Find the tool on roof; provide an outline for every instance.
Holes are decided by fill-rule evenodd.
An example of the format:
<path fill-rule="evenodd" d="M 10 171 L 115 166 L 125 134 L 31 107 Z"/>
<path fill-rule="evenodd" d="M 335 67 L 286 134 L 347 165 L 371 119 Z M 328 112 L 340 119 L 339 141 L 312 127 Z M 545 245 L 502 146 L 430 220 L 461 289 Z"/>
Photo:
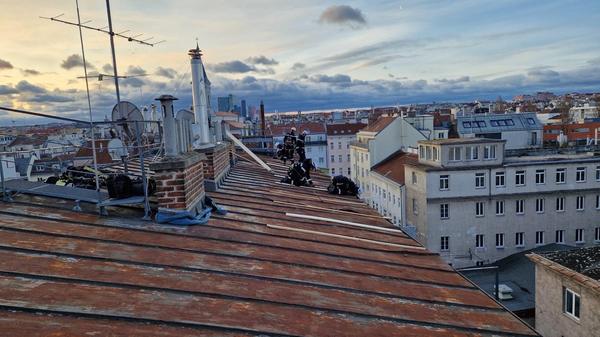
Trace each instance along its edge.
<path fill-rule="evenodd" d="M 271 168 L 255 154 L 249 149 L 237 138 L 228 130 L 225 130 L 226 136 L 249 155 L 258 163 L 269 172 L 271 173 L 273 172 Z"/>

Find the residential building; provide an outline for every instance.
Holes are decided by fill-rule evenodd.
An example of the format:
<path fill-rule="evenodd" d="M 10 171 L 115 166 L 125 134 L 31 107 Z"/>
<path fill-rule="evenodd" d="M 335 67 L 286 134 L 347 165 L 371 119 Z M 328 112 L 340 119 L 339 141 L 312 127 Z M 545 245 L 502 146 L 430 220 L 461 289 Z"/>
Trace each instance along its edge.
<path fill-rule="evenodd" d="M 478 138 L 499 139 L 506 140 L 506 150 L 519 149 L 538 148 L 542 146 L 543 126 L 537 118 L 535 113 L 515 113 L 513 114 L 476 114 L 457 117 L 457 131 L 460 138 Z"/>
<path fill-rule="evenodd" d="M 342 175 L 349 177 L 351 176 L 351 163 L 350 146 L 352 142 L 356 141 L 356 135 L 358 131 L 366 126 L 366 124 L 358 123 L 346 123 L 344 124 L 329 124 L 326 126 L 327 130 L 327 139 L 328 147 L 327 166 L 329 169 L 331 176 Z"/>
<path fill-rule="evenodd" d="M 600 215 L 600 158 L 588 153 L 568 155 L 561 154 L 537 156 L 532 153 L 528 156 L 505 156 L 505 140 L 467 138 L 419 142 L 418 164 L 405 164 L 408 232 L 414 231 L 416 239 L 432 250 L 438 252 L 450 263 L 458 267 L 490 263 L 517 252 L 552 242 L 577 246 L 593 245 L 592 235 L 598 226 L 597 220 Z"/>
<path fill-rule="evenodd" d="M 575 146 L 580 145 L 587 145 L 598 144 L 598 139 L 600 136 L 600 122 L 585 122 L 581 123 L 575 123 L 563 125 L 558 124 L 552 125 L 544 125 L 544 143 L 551 145 L 558 145 L 560 137 L 564 137 L 564 141 L 565 145 Z"/>
<path fill-rule="evenodd" d="M 536 264 L 535 280 L 536 284 L 535 301 L 536 312 L 535 327 L 544 337 L 581 337 L 598 336 L 600 332 L 600 246 L 591 247 L 567 251 L 563 251 L 541 254 L 531 254 L 527 256 Z M 596 240 L 600 243 L 600 232 L 596 229 Z"/>
<path fill-rule="evenodd" d="M 274 125 L 272 124 L 268 124 L 265 132 L 266 136 L 273 136 L 273 146 L 274 148 L 276 143 L 283 143 L 283 139 L 286 134 L 289 133 L 292 127 L 296 127 L 296 134 L 299 134 L 306 130 L 307 134 L 305 141 L 305 149 L 306 157 L 312 159 L 317 168 L 327 168 L 328 163 L 327 158 L 328 153 L 327 146 L 327 135 L 325 123 L 311 122 L 307 122 L 305 123 L 295 123 Z"/>
<path fill-rule="evenodd" d="M 573 107 L 569 110 L 569 114 L 572 121 L 578 123 L 582 123 L 589 119 L 592 119 L 600 117 L 598 113 L 598 109 L 595 102 L 586 102 L 584 103 Z"/>
<path fill-rule="evenodd" d="M 405 184 L 404 165 L 409 162 L 417 162 L 417 158 L 416 154 L 408 153 L 402 151 L 398 151 L 384 160 L 372 167 L 370 171 L 370 183 L 372 191 L 365 199 L 366 203 L 377 210 L 381 214 L 397 226 L 402 226 L 405 218 Z"/>

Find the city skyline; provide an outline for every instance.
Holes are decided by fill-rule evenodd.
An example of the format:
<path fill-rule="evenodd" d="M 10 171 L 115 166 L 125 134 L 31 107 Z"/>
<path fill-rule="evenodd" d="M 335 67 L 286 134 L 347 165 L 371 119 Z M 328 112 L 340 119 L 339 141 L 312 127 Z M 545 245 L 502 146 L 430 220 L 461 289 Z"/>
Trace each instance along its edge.
<path fill-rule="evenodd" d="M 117 62 L 120 74 L 146 74 L 150 76 L 122 79 L 123 99 L 143 106 L 163 92 L 180 97 L 180 107 L 190 106 L 189 60 L 185 53 L 198 39 L 215 97 L 232 94 L 254 104 L 263 98 L 269 111 L 289 111 L 401 104 L 436 101 L 464 101 L 502 96 L 507 99 L 516 94 L 546 90 L 558 92 L 596 90 L 600 83 L 600 43 L 590 37 L 599 31 L 596 25 L 572 25 L 573 22 L 597 22 L 600 4 L 591 1 L 579 2 L 550 1 L 545 3 L 507 1 L 491 2 L 483 6 L 477 1 L 440 2 L 436 1 L 355 1 L 343 3 L 308 1 L 302 3 L 261 1 L 249 7 L 231 2 L 224 4 L 179 1 L 175 3 L 129 1 L 112 3 L 115 32 L 130 29 L 132 33 L 167 41 L 152 48 L 117 40 Z M 0 29 L 12 32 L 8 39 L 3 40 L 0 58 L 0 105 L 81 118 L 86 114 L 84 83 L 76 78 L 82 75 L 77 29 L 42 19 L 38 16 L 52 16 L 65 13 L 64 19 L 75 19 L 74 2 L 65 0 L 50 6 L 40 1 L 4 4 Z M 92 72 L 111 73 L 110 53 L 107 35 L 84 31 L 87 58 Z M 109 113 L 116 100 L 112 81 L 92 81 L 90 87 L 95 118 L 100 118 Z M 89 25 L 102 27 L 106 23 L 104 1 L 81 2 L 82 20 L 93 20 Z M 0 124 L 4 125 L 16 116 L 1 112 Z"/>

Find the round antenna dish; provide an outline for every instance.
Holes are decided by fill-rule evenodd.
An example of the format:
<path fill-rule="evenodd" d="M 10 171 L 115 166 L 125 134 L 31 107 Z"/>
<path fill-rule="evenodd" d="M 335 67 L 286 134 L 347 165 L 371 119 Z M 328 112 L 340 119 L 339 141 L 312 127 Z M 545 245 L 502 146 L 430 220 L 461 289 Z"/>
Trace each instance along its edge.
<path fill-rule="evenodd" d="M 127 149 L 121 140 L 117 138 L 112 138 L 108 143 L 108 150 L 109 154 L 113 160 L 121 160 L 121 158 L 129 156 L 128 155 L 128 151 Z"/>
<path fill-rule="evenodd" d="M 112 121 L 120 121 L 124 120 L 129 121 L 143 121 L 143 116 L 141 112 L 137 106 L 130 102 L 126 101 L 122 101 L 115 105 L 112 111 Z"/>

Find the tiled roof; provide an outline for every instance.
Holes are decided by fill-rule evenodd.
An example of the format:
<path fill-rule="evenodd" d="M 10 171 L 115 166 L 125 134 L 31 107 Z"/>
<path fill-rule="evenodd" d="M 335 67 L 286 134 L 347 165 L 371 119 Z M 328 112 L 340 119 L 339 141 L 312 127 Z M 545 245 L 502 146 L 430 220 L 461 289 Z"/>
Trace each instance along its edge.
<path fill-rule="evenodd" d="M 215 112 L 215 115 L 219 117 L 239 117 L 239 114 L 238 114 L 234 112 Z"/>
<path fill-rule="evenodd" d="M 95 142 L 97 163 L 102 164 L 107 164 L 113 162 L 112 158 L 109 153 L 108 146 L 109 140 L 96 140 Z M 84 145 L 79 148 L 74 157 L 74 159 L 89 159 L 93 157 L 92 141 L 88 140 Z"/>
<path fill-rule="evenodd" d="M 40 146 L 44 144 L 46 142 L 47 138 L 46 136 L 34 136 L 28 137 L 30 136 L 18 135 L 8 146 L 10 147 L 26 145 Z"/>
<path fill-rule="evenodd" d="M 405 185 L 405 174 L 404 165 L 408 163 L 418 163 L 418 156 L 415 154 L 408 153 L 401 151 L 397 151 L 384 160 L 373 167 L 372 170 L 378 174 L 391 180 L 401 185 Z"/>
<path fill-rule="evenodd" d="M 396 119 L 398 117 L 394 117 L 384 116 L 383 117 L 379 117 L 375 122 L 368 125 L 368 126 L 360 131 L 373 132 L 377 133 L 380 132 L 384 129 Z"/>
<path fill-rule="evenodd" d="M 229 212 L 225 216 L 213 215 L 206 225 L 185 228 L 164 226 L 111 212 L 109 217 L 69 211 L 71 205 L 55 202 L 32 206 L 26 203 L 0 203 L 0 331 L 7 335 L 47 336 L 51 335 L 72 336 L 97 335 L 108 336 L 429 336 L 532 336 L 535 332 L 457 273 L 436 254 L 429 252 L 357 199 L 329 195 L 322 189 L 328 181 L 327 177 L 316 174 L 317 188 L 296 188 L 277 183 L 286 168 L 270 160 L 276 176 L 269 174 L 253 162 L 239 161 L 220 190 L 208 194 Z"/>
<path fill-rule="evenodd" d="M 363 123 L 345 123 L 343 124 L 329 124 L 326 126 L 328 135 L 336 136 L 345 135 L 351 135 L 355 134 L 365 127 L 367 125 Z"/>
<path fill-rule="evenodd" d="M 324 123 L 312 122 L 307 122 L 305 123 L 296 123 L 275 125 L 271 124 L 267 125 L 266 135 L 272 136 L 282 136 L 286 134 L 290 131 L 292 127 L 296 127 L 296 133 L 299 134 L 306 130 L 311 134 L 322 134 L 326 133 L 326 128 Z"/>

